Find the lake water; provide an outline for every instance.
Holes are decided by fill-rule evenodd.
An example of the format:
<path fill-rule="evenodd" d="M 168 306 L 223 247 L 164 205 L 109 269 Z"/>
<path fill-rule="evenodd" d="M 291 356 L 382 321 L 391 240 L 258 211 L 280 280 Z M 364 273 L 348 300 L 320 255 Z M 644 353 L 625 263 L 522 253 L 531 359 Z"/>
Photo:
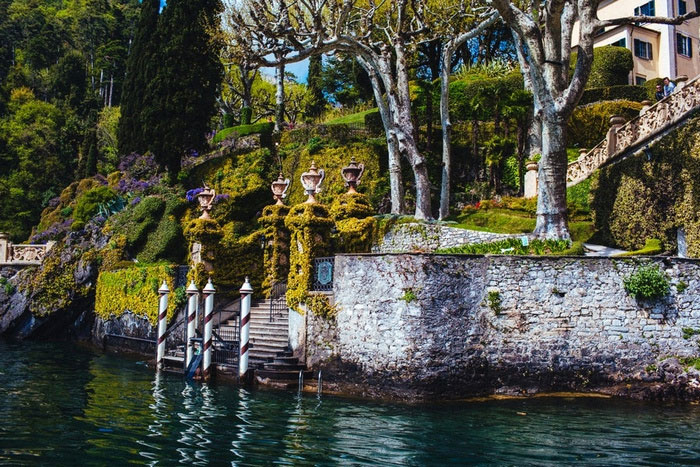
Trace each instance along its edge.
<path fill-rule="evenodd" d="M 142 362 L 118 356 L 101 354 L 68 344 L 44 343 L 0 343 L 0 465 L 123 465 L 128 463 L 158 465 L 260 465 L 283 464 L 306 465 L 562 465 L 567 464 L 622 465 L 700 464 L 700 408 L 696 405 L 664 405 L 595 398 L 547 398 L 435 404 L 412 406 L 263 390 L 251 391 L 222 383 L 209 385 L 187 384 L 177 376 L 157 375 Z"/>

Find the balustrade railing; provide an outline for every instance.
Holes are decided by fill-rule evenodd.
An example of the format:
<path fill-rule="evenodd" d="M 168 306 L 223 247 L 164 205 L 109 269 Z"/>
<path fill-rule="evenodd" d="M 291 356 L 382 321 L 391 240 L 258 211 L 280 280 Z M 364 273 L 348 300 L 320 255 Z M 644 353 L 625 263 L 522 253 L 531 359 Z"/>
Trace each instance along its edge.
<path fill-rule="evenodd" d="M 9 241 L 9 236 L 4 233 L 0 233 L 0 264 L 7 265 L 36 265 L 41 264 L 47 253 L 56 242 L 49 242 L 46 244 L 14 244 Z"/>
<path fill-rule="evenodd" d="M 639 147 L 668 128 L 687 117 L 690 111 L 700 106 L 700 75 L 681 87 L 680 84 L 674 92 L 664 99 L 651 106 L 643 108 L 639 116 L 623 124 L 616 124 L 615 119 L 611 119 L 613 125 L 606 139 L 575 161 L 569 163 L 567 171 L 567 186 L 573 186 L 589 177 L 591 173 L 602 165 L 615 159 L 624 153 Z"/>

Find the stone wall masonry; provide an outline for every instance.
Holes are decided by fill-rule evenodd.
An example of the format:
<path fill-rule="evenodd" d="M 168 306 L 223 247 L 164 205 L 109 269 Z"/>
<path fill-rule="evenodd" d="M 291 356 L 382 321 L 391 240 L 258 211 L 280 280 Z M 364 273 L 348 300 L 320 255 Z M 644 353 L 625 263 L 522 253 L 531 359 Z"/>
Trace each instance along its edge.
<path fill-rule="evenodd" d="M 565 389 L 584 390 L 632 381 L 641 383 L 663 379 L 654 365 L 663 366 L 665 358 L 700 356 L 698 335 L 684 338 L 684 327 L 700 331 L 700 262 L 681 259 L 630 259 L 555 257 L 466 256 L 405 254 L 397 255 L 337 255 L 334 291 L 338 312 L 335 322 L 312 316 L 307 319 L 307 365 L 323 369 L 324 375 L 330 375 L 330 382 L 360 384 L 383 393 L 409 393 L 415 397 L 443 395 L 456 397 L 493 393 L 521 393 Z M 639 302 L 625 292 L 622 280 L 644 263 L 656 263 L 671 277 L 671 294 L 657 303 Z"/>
<path fill-rule="evenodd" d="M 502 234 L 462 229 L 440 224 L 412 223 L 394 224 L 384 237 L 382 243 L 373 247 L 373 253 L 432 252 L 441 248 L 455 247 L 467 244 L 491 242 L 513 237 L 520 237 L 520 235 Z"/>

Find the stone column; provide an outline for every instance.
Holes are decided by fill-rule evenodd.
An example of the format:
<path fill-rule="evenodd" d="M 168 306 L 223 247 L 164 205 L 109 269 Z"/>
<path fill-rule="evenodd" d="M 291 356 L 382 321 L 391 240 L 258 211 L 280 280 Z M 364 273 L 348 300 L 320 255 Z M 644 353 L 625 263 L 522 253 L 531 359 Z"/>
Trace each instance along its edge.
<path fill-rule="evenodd" d="M 9 263 L 10 260 L 9 255 L 9 247 L 10 243 L 8 234 L 0 231 L 0 264 L 5 263 Z"/>
<path fill-rule="evenodd" d="M 337 239 L 338 251 L 345 253 L 369 253 L 372 247 L 373 233 L 377 220 L 373 217 L 374 210 L 367 196 L 357 192 L 349 192 L 335 198 L 330 209 L 331 218 L 335 221 L 338 232 Z"/>
<path fill-rule="evenodd" d="M 531 160 L 526 163 L 526 169 L 527 171 L 524 177 L 524 198 L 528 199 L 536 197 L 538 192 L 538 163 Z"/>
<path fill-rule="evenodd" d="M 214 261 L 219 242 L 223 235 L 222 229 L 216 220 L 212 219 L 207 219 L 199 218 L 190 222 L 185 229 L 184 233 L 189 243 L 190 249 L 190 262 L 191 270 L 188 278 L 194 281 L 197 287 L 204 287 L 208 278 L 214 273 Z"/>
<path fill-rule="evenodd" d="M 617 130 L 625 123 L 625 119 L 623 117 L 614 115 L 615 116 L 611 116 L 610 121 L 611 126 L 608 132 L 606 137 L 607 141 L 607 153 L 609 157 L 613 155 L 617 152 Z"/>
<path fill-rule="evenodd" d="M 299 304 L 305 302 L 312 283 L 312 264 L 314 258 L 331 255 L 330 232 L 334 222 L 329 218 L 329 213 L 326 207 L 320 204 L 307 202 L 293 207 L 285 219 L 285 226 L 290 230 L 290 266 L 287 289 L 287 303 L 290 308 L 299 310 Z"/>
<path fill-rule="evenodd" d="M 675 81 L 676 87 L 675 91 L 679 91 L 684 88 L 687 83 L 688 79 L 688 75 L 680 75 L 675 78 Z"/>
<path fill-rule="evenodd" d="M 286 282 L 289 271 L 289 262 L 290 234 L 289 230 L 285 225 L 285 219 L 291 209 L 287 206 L 278 204 L 267 206 L 263 209 L 262 216 L 259 221 L 264 228 L 263 246 L 265 275 L 262 286 L 265 296 L 269 296 L 270 289 L 274 283 Z"/>

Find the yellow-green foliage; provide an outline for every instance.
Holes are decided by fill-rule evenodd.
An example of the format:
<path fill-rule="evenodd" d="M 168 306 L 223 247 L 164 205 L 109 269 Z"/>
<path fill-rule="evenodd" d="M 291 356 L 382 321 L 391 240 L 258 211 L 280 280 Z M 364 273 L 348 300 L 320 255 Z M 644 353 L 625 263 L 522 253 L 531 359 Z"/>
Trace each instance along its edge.
<path fill-rule="evenodd" d="M 299 304 L 305 302 L 311 285 L 312 259 L 330 254 L 329 234 L 333 224 L 329 217 L 328 211 L 323 205 L 316 203 L 314 204 L 300 204 L 293 207 L 284 222 L 291 234 L 290 247 L 290 270 L 287 287 L 287 303 L 290 308 L 299 310 Z"/>
<path fill-rule="evenodd" d="M 147 318 L 154 327 L 157 323 L 159 300 L 158 290 L 164 279 L 171 292 L 169 299 L 167 314 L 167 320 L 171 319 L 176 309 L 174 275 L 175 271 L 173 267 L 167 265 L 139 266 L 112 271 L 102 271 L 98 277 L 95 301 L 95 311 L 97 315 L 105 320 L 120 316 L 128 310 L 140 317 Z"/>
<path fill-rule="evenodd" d="M 329 297 L 325 294 L 312 293 L 307 296 L 306 303 L 307 308 L 315 315 L 328 320 L 334 319 L 336 316 L 338 311 L 336 306 L 330 302 Z"/>
<path fill-rule="evenodd" d="M 330 215 L 333 220 L 337 221 L 349 218 L 356 218 L 361 219 L 373 215 L 375 212 L 367 196 L 360 193 L 344 193 L 333 200 L 330 209 Z"/>
<path fill-rule="evenodd" d="M 180 262 L 185 257 L 183 233 L 178 219 L 182 214 L 186 206 L 184 202 L 176 192 L 169 191 L 164 194 L 147 196 L 134 206 L 129 206 L 123 211 L 110 218 L 106 230 L 114 234 L 120 234 L 126 237 L 128 251 L 141 262 L 150 263 L 163 260 L 171 262 Z"/>
<path fill-rule="evenodd" d="M 92 250 L 85 251 L 77 248 L 64 256 L 69 260 L 62 260 L 66 249 L 65 244 L 59 243 L 53 248 L 33 275 L 25 291 L 30 296 L 29 303 L 30 311 L 37 316 L 46 316 L 56 311 L 68 308 L 76 299 L 88 297 L 90 291 L 89 284 L 80 286 L 76 283 L 75 274 L 78 268 L 84 269 L 88 267 L 92 267 L 97 260 L 97 254 Z"/>
<path fill-rule="evenodd" d="M 629 120 L 639 115 L 642 106 L 640 103 L 626 100 L 619 100 L 617 101 L 606 101 L 576 108 L 571 117 L 568 125 L 569 145 L 584 148 L 591 149 L 604 139 L 610 127 L 610 117 L 613 115 L 621 115 L 625 120 Z"/>
<path fill-rule="evenodd" d="M 647 239 L 652 238 L 658 239 L 669 251 L 676 248 L 676 229 L 682 226 L 685 230 L 689 256 L 700 258 L 700 119 L 696 114 L 684 126 L 673 131 L 650 147 L 651 161 L 642 153 L 628 158 L 616 164 L 602 168 L 594 175 L 591 185 L 591 207 L 599 241 L 636 251 L 644 246 Z"/>
<path fill-rule="evenodd" d="M 362 219 L 352 217 L 347 219 L 339 220 L 336 224 L 338 231 L 338 251 L 345 253 L 370 253 L 375 235 L 375 230 L 377 226 L 377 219 L 373 217 L 369 217 Z"/>
<path fill-rule="evenodd" d="M 660 239 L 647 239 L 645 243 L 644 247 L 638 250 L 621 253 L 615 256 L 647 256 L 660 254 L 663 250 L 663 248 Z"/>
<path fill-rule="evenodd" d="M 268 205 L 263 210 L 263 214 L 259 221 L 264 228 L 263 233 L 266 239 L 266 244 L 264 254 L 264 270 L 265 276 L 262 284 L 264 296 L 269 296 L 269 291 L 273 284 L 277 282 L 286 282 L 289 271 L 289 258 L 288 254 L 290 234 L 284 223 L 286 215 L 289 213 L 290 207 L 283 205 Z"/>
<path fill-rule="evenodd" d="M 280 151 L 284 157 L 283 164 L 283 173 L 288 174 L 292 181 L 288 193 L 288 202 L 293 205 L 304 202 L 307 198 L 303 188 L 299 182 L 301 175 L 309 170 L 311 163 L 315 160 L 317 168 L 325 170 L 325 178 L 322 184 L 322 192 L 315 196 L 319 202 L 330 204 L 337 196 L 346 192 L 345 184 L 339 171 L 349 164 L 352 155 L 360 163 L 365 164 L 365 170 L 358 190 L 368 195 L 370 199 L 376 202 L 386 193 L 388 185 L 384 170 L 380 170 L 380 163 L 386 160 L 385 152 L 386 142 L 381 145 L 365 143 L 350 143 L 346 145 L 337 147 L 332 146 L 333 142 L 323 143 L 315 150 L 310 150 L 311 144 L 303 146 L 296 144 L 285 146 L 280 145 Z"/>
<path fill-rule="evenodd" d="M 196 242 L 212 246 L 216 245 L 223 236 L 223 232 L 221 227 L 215 219 L 204 219 L 198 218 L 191 221 L 185 229 L 184 233 L 187 239 L 192 243 Z"/>
<path fill-rule="evenodd" d="M 52 225 L 63 221 L 72 217 L 77 204 L 81 196 L 88 191 L 101 186 L 99 182 L 93 178 L 89 178 L 78 181 L 72 183 L 63 190 L 60 195 L 58 204 L 54 207 L 49 207 L 45 208 L 41 215 L 40 221 L 36 229 L 36 233 L 42 232 Z"/>
<path fill-rule="evenodd" d="M 193 169 L 188 179 L 191 187 L 201 186 L 203 180 L 208 185 L 216 190 L 217 194 L 225 194 L 230 198 L 221 200 L 214 207 L 211 215 L 223 224 L 231 220 L 243 220 L 248 221 L 261 211 L 265 205 L 272 201 L 270 186 L 272 180 L 276 178 L 277 174 L 271 167 L 271 156 L 268 149 L 257 149 L 250 152 L 213 159 L 202 164 Z"/>

